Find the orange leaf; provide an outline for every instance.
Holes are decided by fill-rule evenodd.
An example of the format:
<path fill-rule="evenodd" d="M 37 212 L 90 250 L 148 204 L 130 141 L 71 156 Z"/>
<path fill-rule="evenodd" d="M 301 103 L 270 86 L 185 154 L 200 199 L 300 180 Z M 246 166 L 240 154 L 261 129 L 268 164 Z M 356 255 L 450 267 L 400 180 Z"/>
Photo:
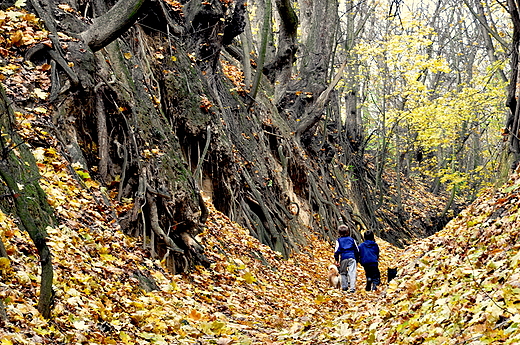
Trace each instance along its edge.
<path fill-rule="evenodd" d="M 193 308 L 188 316 L 188 317 L 196 321 L 198 321 L 202 319 L 202 313 L 201 313 L 194 309 Z"/>
<path fill-rule="evenodd" d="M 16 46 L 20 46 L 22 43 L 23 34 L 21 30 L 17 30 L 11 37 L 11 40 L 12 44 Z"/>

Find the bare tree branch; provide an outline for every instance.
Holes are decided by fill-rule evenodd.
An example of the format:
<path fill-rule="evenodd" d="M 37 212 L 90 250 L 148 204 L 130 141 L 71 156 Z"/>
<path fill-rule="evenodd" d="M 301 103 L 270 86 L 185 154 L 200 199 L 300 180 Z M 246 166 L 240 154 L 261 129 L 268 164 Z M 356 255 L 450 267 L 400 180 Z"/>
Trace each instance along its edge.
<path fill-rule="evenodd" d="M 81 33 L 81 36 L 93 52 L 100 50 L 118 37 L 132 25 L 136 21 L 139 10 L 148 0 L 119 0 L 108 12 L 95 19 L 89 29 Z"/>
<path fill-rule="evenodd" d="M 469 10 L 472 14 L 480 23 L 489 34 L 499 42 L 502 47 L 505 51 L 509 51 L 510 49 L 510 45 L 505 42 L 499 35 L 498 33 L 491 29 L 486 20 L 474 10 L 467 0 L 463 0 L 463 1 Z"/>
<path fill-rule="evenodd" d="M 295 132 L 296 137 L 299 139 L 303 133 L 308 130 L 318 122 L 321 117 L 322 111 L 329 99 L 330 93 L 337 84 L 341 79 L 343 77 L 343 73 L 349 59 L 345 59 L 345 60 L 336 74 L 334 79 L 324 91 L 320 95 L 312 108 L 303 118 L 300 125 L 298 127 Z"/>

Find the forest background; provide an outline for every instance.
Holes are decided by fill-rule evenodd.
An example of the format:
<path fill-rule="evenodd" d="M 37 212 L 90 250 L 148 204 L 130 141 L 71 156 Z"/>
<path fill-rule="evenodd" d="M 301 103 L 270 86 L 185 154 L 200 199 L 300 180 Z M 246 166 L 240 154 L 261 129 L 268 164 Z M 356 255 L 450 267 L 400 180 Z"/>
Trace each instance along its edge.
<path fill-rule="evenodd" d="M 140 1 L 33 1 L 2 2 L 2 106 L 2 157 L 0 175 L 4 182 L 1 206 L 7 221 L 28 233 L 34 246 L 22 250 L 39 258 L 38 285 L 24 277 L 19 280 L 33 286 L 39 312 L 49 320 L 56 301 L 57 262 L 54 236 L 109 228 L 137 238 L 144 252 L 174 274 L 190 272 L 197 267 L 213 267 L 212 253 L 200 236 L 207 226 L 212 207 L 247 229 L 248 233 L 286 259 L 317 241 L 335 239 L 337 224 L 347 223 L 358 241 L 363 230 L 372 229 L 382 239 L 402 248 L 414 239 L 434 234 L 478 196 L 482 188 L 503 183 L 518 161 L 517 57 L 518 5 L 513 1 L 318 1 Z M 22 252 L 8 240 L 19 233 L 8 227 L 3 230 L 0 253 L 5 274 L 12 274 L 10 260 Z M 112 260 L 110 246 L 92 243 L 79 254 Z M 6 292 L 0 309 L 5 316 L 12 308 L 12 296 Z M 80 207 L 85 200 L 95 203 L 104 216 Z M 70 326 L 79 331 L 85 325 L 72 317 Z M 139 282 L 147 281 L 144 273 L 133 272 Z M 246 274 L 245 280 L 252 284 L 255 278 Z"/>

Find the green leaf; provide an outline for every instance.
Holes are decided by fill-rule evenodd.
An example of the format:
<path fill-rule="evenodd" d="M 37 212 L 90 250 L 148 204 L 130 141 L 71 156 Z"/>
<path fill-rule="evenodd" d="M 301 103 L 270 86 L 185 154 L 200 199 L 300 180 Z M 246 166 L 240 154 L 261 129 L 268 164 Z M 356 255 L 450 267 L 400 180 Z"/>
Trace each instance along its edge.
<path fill-rule="evenodd" d="M 83 180 L 89 179 L 91 178 L 88 172 L 82 171 L 83 170 L 78 170 L 76 171 L 79 176 L 83 179 L 85 179 Z"/>
<path fill-rule="evenodd" d="M 520 186 L 519 184 L 516 184 L 512 185 L 504 189 L 504 193 L 509 193 L 516 189 Z"/>

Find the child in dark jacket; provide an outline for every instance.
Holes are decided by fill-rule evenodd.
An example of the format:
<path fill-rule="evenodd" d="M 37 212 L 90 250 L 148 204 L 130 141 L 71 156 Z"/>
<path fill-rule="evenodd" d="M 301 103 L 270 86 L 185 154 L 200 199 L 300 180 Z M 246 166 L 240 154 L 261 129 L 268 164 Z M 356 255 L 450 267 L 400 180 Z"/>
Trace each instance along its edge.
<path fill-rule="evenodd" d="M 343 291 L 347 291 L 351 293 L 355 292 L 355 288 L 357 273 L 357 261 L 359 261 L 359 252 L 356 241 L 351 237 L 349 235 L 349 228 L 345 225 L 341 225 L 338 227 L 339 237 L 336 242 L 334 257 L 337 263 L 339 261 L 339 272 L 341 276 L 341 287 Z"/>
<path fill-rule="evenodd" d="M 380 272 L 378 267 L 379 255 L 379 248 L 377 244 L 374 239 L 374 235 L 372 231 L 366 231 L 364 235 L 365 241 L 359 245 L 360 257 L 360 263 L 364 268 L 366 275 L 367 282 L 366 285 L 366 291 L 375 291 L 380 283 Z"/>

